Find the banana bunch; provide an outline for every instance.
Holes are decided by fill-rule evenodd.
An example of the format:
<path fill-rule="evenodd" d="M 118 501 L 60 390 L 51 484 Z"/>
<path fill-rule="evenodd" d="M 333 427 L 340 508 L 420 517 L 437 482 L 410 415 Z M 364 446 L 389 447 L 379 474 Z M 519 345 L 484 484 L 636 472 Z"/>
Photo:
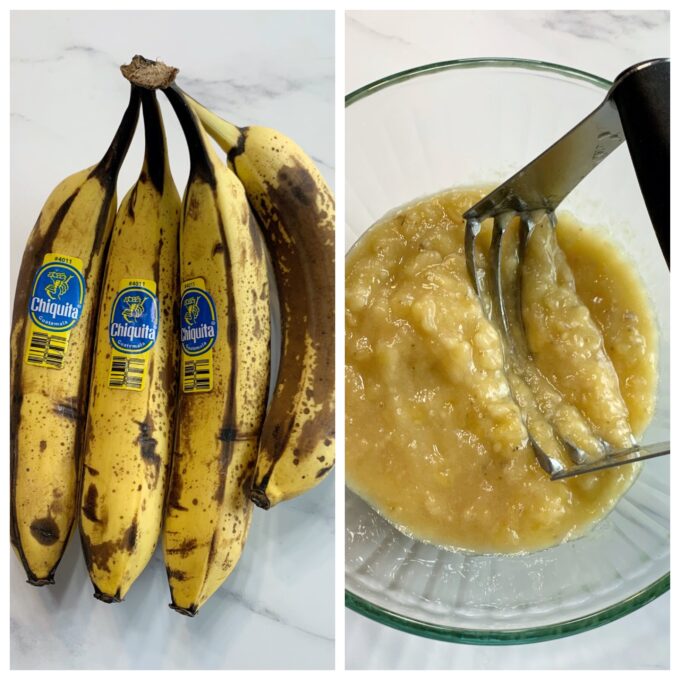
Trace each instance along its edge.
<path fill-rule="evenodd" d="M 15 296 L 11 334 L 10 479 L 10 533 L 13 546 L 23 564 L 29 584 L 42 585 L 54 582 L 54 573 L 66 547 L 76 514 L 79 459 L 84 431 L 93 336 L 105 253 L 116 214 L 116 187 L 117 177 L 137 124 L 140 104 L 138 91 L 133 87 L 129 104 L 109 149 L 98 164 L 68 177 L 55 188 L 47 200 L 30 235 L 21 264 Z"/>
<path fill-rule="evenodd" d="M 145 136 L 145 157 L 140 177 L 121 203 L 113 229 L 101 295 L 83 455 L 83 478 L 80 511 L 80 533 L 84 555 L 95 591 L 95 597 L 106 602 L 120 602 L 153 555 L 161 530 L 167 477 L 174 435 L 178 334 L 177 313 L 178 242 L 181 201 L 170 171 L 164 130 L 155 92 L 141 89 Z"/>
<path fill-rule="evenodd" d="M 276 385 L 260 439 L 257 466 L 251 497 L 258 506 L 266 509 L 311 489 L 331 470 L 334 464 L 334 390 L 335 386 L 334 317 L 334 198 L 312 161 L 298 145 L 278 131 L 260 126 L 239 128 L 223 120 L 191 98 L 186 98 L 206 129 L 226 152 L 230 165 L 243 184 L 249 200 L 261 223 L 273 263 L 281 309 L 282 351 Z"/>
<path fill-rule="evenodd" d="M 164 532 L 165 561 L 174 609 L 192 617 L 232 571 L 241 555 L 251 520 L 252 506 L 249 498 L 257 456 L 257 445 L 265 410 L 269 378 L 270 325 L 269 314 L 269 292 L 264 244 L 239 181 L 216 155 L 200 125 L 180 92 L 173 87 L 165 90 L 185 132 L 190 154 L 190 174 L 184 198 L 180 237 L 181 325 L 181 382 L 175 446 Z"/>
<path fill-rule="evenodd" d="M 130 103 L 108 152 L 99 164 L 65 179 L 49 198 L 30 237 L 22 263 L 15 301 L 11 341 L 11 539 L 32 585 L 51 583 L 78 511 L 82 547 L 96 599 L 120 603 L 151 558 L 161 534 L 173 609 L 192 617 L 236 567 L 246 541 L 255 502 L 265 509 L 314 487 L 334 465 L 334 199 L 309 157 L 290 139 L 266 127 L 237 128 L 211 113 L 173 84 L 177 70 L 137 56 L 121 71 L 132 84 Z M 165 93 L 181 124 L 189 148 L 190 174 L 182 201 L 171 176 L 164 129 L 156 96 L 157 88 Z M 117 209 L 116 181 L 137 123 L 141 102 L 147 147 L 140 177 Z M 281 361 L 271 401 L 267 410 L 270 369 L 270 293 L 267 267 L 270 256 L 277 283 L 282 319 Z M 228 164 L 218 157 L 208 133 L 228 152 Z"/>

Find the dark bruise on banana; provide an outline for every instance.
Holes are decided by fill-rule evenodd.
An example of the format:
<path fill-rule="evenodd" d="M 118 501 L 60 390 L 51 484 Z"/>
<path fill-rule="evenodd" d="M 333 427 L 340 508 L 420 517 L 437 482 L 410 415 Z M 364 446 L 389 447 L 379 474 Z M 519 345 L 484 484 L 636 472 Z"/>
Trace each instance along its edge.
<path fill-rule="evenodd" d="M 10 466 L 11 486 L 10 536 L 32 585 L 54 583 L 54 573 L 66 547 L 76 513 L 79 455 L 83 431 L 94 326 L 104 258 L 116 211 L 116 179 L 136 126 L 139 110 L 139 95 L 133 88 L 129 105 L 111 145 L 100 163 L 65 179 L 50 195 L 29 238 L 20 269 L 14 304 L 11 340 Z M 71 330 L 63 368 L 54 369 L 26 364 L 28 302 L 34 279 L 47 254 L 53 253 L 79 258 L 82 262 L 86 294 L 78 323 Z"/>

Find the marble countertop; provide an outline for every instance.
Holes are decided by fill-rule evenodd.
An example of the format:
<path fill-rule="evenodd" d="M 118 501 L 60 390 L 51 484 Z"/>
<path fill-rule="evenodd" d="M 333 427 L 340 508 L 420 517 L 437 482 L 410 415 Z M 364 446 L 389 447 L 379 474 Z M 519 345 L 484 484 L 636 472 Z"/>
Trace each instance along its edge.
<path fill-rule="evenodd" d="M 350 92 L 374 80 L 405 69 L 429 63 L 459 58 L 484 57 L 510 57 L 534 59 L 564 64 L 611 79 L 630 64 L 652 57 L 670 56 L 669 12 L 488 12 L 352 12 L 346 14 L 346 92 Z M 348 669 L 645 669 L 670 668 L 670 596 L 665 595 L 625 618 L 587 633 L 557 641 L 514 647 L 479 647 L 430 641 L 382 626 L 348 610 L 346 614 L 346 665 Z"/>
<path fill-rule="evenodd" d="M 201 102 L 239 123 L 267 124 L 288 134 L 310 153 L 331 185 L 334 178 L 334 23 L 333 12 L 282 13 L 278 12 L 14 12 L 11 16 L 11 231 L 10 254 L 12 300 L 24 245 L 47 195 L 66 175 L 94 164 L 109 144 L 128 100 L 128 86 L 117 69 L 137 53 L 180 67 L 179 82 Z M 30 588 L 17 558 L 10 558 L 10 657 L 12 669 L 105 669 L 332 668 L 334 660 L 334 474 L 313 491 L 268 512 L 255 510 L 252 529 L 242 558 L 232 575 L 193 620 L 176 614 L 168 608 L 169 593 L 160 549 L 121 605 L 107 605 L 94 600 L 77 536 L 73 536 L 52 587 Z M 160 96 L 172 159 L 173 175 L 181 193 L 188 173 L 188 156 L 181 130 L 166 100 Z M 143 156 L 143 135 L 137 134 L 119 178 L 119 199 L 137 179 Z"/>

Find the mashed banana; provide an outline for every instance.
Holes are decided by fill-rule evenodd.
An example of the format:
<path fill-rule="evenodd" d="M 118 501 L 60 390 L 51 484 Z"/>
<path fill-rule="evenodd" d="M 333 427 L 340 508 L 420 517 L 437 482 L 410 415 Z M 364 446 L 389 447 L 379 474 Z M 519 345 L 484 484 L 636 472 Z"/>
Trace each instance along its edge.
<path fill-rule="evenodd" d="M 552 482 L 538 464 L 527 438 L 527 429 L 516 399 L 523 394 L 566 431 L 585 429 L 617 446 L 623 446 L 646 427 L 654 411 L 657 339 L 653 314 L 638 277 L 609 240 L 561 215 L 557 231 L 558 248 L 549 229 L 536 231 L 530 240 L 523 269 L 523 317 L 532 354 L 530 373 L 509 371 L 501 335 L 487 318 L 467 276 L 462 213 L 482 196 L 482 192 L 453 192 L 429 198 L 390 215 L 365 234 L 346 259 L 346 474 L 348 485 L 391 521 L 415 537 L 441 545 L 496 553 L 544 548 L 582 533 L 606 514 L 631 484 L 639 466 L 629 465 L 575 479 Z"/>

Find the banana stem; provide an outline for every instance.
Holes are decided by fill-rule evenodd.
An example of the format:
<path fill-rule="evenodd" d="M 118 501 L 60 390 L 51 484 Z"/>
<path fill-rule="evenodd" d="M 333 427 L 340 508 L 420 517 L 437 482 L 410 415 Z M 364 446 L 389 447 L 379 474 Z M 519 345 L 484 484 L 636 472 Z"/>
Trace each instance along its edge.
<path fill-rule="evenodd" d="M 185 98 L 187 102 L 196 114 L 208 133 L 216 140 L 219 145 L 227 154 L 237 147 L 241 138 L 241 132 L 238 127 L 221 118 L 201 104 L 189 95 L 183 92 Z"/>
<path fill-rule="evenodd" d="M 190 156 L 191 174 L 199 176 L 211 186 L 214 182 L 214 171 L 209 152 L 202 135 L 198 121 L 187 101 L 187 96 L 174 84 L 168 88 L 163 90 L 176 113 L 187 141 Z"/>
<path fill-rule="evenodd" d="M 140 95 L 137 87 L 131 86 L 130 100 L 117 131 L 105 155 L 92 173 L 104 180 L 110 181 L 115 185 L 120 168 L 128 150 L 137 125 L 140 107 Z"/>
<path fill-rule="evenodd" d="M 144 164 L 151 181 L 161 195 L 162 195 L 167 161 L 165 134 L 159 106 L 154 90 L 142 90 L 141 95 L 145 133 L 145 155 Z"/>

